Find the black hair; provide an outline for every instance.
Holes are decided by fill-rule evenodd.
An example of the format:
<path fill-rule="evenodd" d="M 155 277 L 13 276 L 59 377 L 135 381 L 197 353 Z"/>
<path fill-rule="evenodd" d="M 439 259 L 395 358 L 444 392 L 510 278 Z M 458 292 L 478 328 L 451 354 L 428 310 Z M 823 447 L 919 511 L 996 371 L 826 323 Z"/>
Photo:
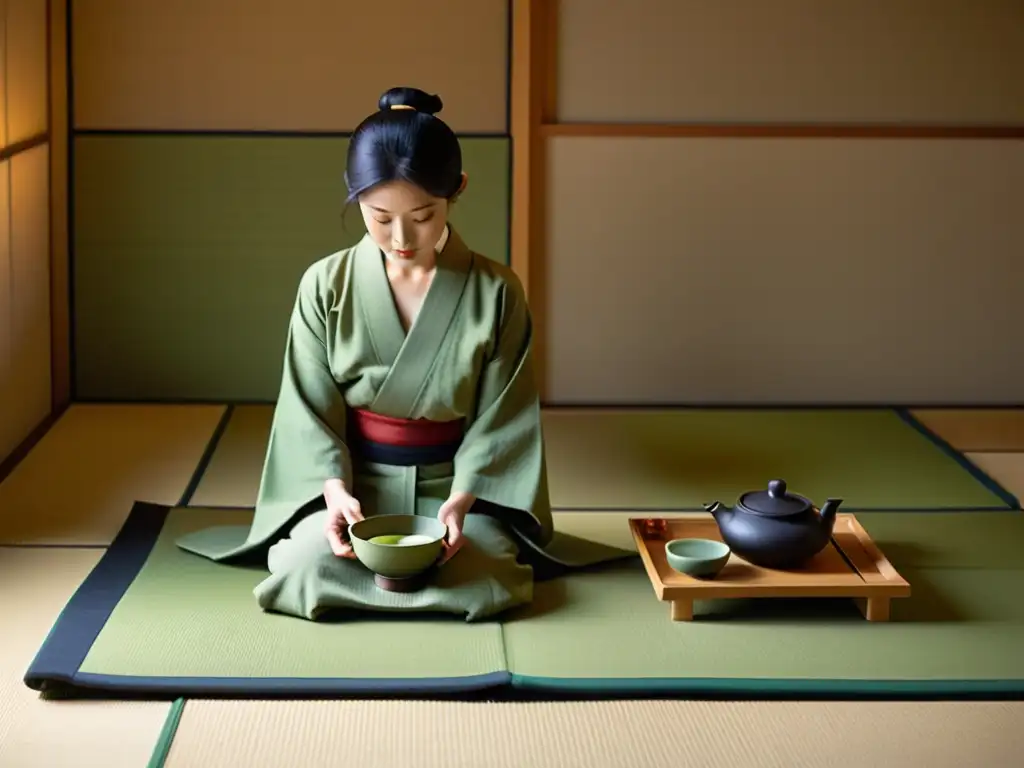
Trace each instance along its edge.
<path fill-rule="evenodd" d="M 414 88 L 401 87 L 389 89 L 381 96 L 378 103 L 379 110 L 362 121 L 350 138 L 345 175 L 349 202 L 378 184 L 399 180 L 415 184 L 434 196 L 449 199 L 458 191 L 462 181 L 462 153 L 457 137 L 448 125 L 435 115 L 444 108 L 440 97 Z"/>

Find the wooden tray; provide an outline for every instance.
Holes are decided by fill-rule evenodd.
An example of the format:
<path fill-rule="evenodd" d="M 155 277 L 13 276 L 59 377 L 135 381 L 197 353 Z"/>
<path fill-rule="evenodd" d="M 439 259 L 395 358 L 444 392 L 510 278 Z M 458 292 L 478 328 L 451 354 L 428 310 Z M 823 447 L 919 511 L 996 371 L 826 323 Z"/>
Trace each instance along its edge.
<path fill-rule="evenodd" d="M 734 553 L 719 574 L 713 579 L 699 579 L 678 572 L 669 565 L 665 556 L 665 543 L 671 539 L 691 537 L 722 540 L 716 523 L 710 515 L 663 518 L 630 518 L 630 529 L 658 599 L 671 603 L 671 618 L 676 621 L 693 619 L 693 600 L 783 597 L 848 597 L 855 600 L 868 621 L 888 621 L 891 598 L 910 596 L 910 586 L 883 555 L 853 514 L 838 514 L 831 543 L 802 569 L 795 571 L 777 571 L 752 565 Z"/>

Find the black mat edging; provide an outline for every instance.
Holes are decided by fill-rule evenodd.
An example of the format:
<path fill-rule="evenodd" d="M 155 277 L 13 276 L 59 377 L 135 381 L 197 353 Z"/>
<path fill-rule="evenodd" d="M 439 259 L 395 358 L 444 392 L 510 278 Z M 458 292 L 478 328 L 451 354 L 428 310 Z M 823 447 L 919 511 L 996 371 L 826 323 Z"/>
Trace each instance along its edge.
<path fill-rule="evenodd" d="M 818 698 L 886 700 L 925 700 L 1024 699 L 1024 679 L 950 680 L 932 679 L 807 679 L 785 678 L 772 679 L 716 678 L 559 678 L 513 674 L 512 688 L 536 694 L 577 699 L 600 698 L 712 698 L 723 697 L 756 700 L 798 698 Z"/>
<path fill-rule="evenodd" d="M 227 430 L 235 409 L 234 404 L 228 404 L 225 408 L 207 443 L 203 453 L 184 490 L 178 504 L 179 507 L 187 507 L 199 486 L 214 456 L 220 441 Z"/>
<path fill-rule="evenodd" d="M 75 550 L 102 550 L 108 547 L 108 543 L 79 543 L 57 542 L 6 542 L 0 544 L 0 549 L 31 549 L 54 550 L 68 549 Z"/>
<path fill-rule="evenodd" d="M 949 458 L 955 462 L 988 490 L 1002 500 L 1010 510 L 1021 511 L 1022 507 L 1019 499 L 973 462 L 968 457 L 914 416 L 909 409 L 902 408 L 895 408 L 895 413 L 908 425 L 929 441 Z"/>
<path fill-rule="evenodd" d="M 146 562 L 158 538 L 170 510 L 169 506 L 136 502 L 121 529 L 101 558 L 64 607 L 25 674 L 24 682 L 31 689 L 44 692 L 52 684 L 70 684 L 113 611 Z"/>
<path fill-rule="evenodd" d="M 354 696 L 365 698 L 435 698 L 439 696 L 458 698 L 462 695 L 508 688 L 511 684 L 512 675 L 506 671 L 460 677 L 418 678 L 325 678 L 279 677 L 172 677 L 128 676 L 76 672 L 69 681 L 60 681 L 59 688 L 63 695 L 74 697 L 76 692 L 113 694 L 117 698 L 142 696 L 149 700 L 216 698 L 330 698 Z"/>

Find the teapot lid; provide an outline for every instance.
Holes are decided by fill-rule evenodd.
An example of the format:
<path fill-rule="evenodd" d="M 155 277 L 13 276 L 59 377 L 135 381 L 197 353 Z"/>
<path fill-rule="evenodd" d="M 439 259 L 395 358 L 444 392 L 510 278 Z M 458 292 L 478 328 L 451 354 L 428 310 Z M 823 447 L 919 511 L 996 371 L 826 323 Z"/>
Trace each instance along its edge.
<path fill-rule="evenodd" d="M 812 506 L 810 501 L 799 495 L 787 492 L 787 486 L 785 480 L 778 479 L 768 482 L 768 491 L 757 491 L 745 493 L 740 499 L 739 504 L 750 512 L 764 516 L 779 517 L 802 513 Z"/>

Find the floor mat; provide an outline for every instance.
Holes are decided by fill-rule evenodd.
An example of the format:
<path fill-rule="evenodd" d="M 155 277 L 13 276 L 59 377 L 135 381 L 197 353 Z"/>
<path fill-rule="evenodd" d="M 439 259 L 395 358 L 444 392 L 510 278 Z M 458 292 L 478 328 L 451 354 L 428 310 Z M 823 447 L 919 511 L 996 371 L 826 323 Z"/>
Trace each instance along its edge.
<path fill-rule="evenodd" d="M 367 702 L 189 701 L 186 706 L 164 768 L 204 766 L 260 768 L 300 765 L 309 768 L 332 768 L 342 761 L 365 768 L 416 766 L 423 768 L 520 768 L 592 768 L 599 765 L 626 768 L 703 768 L 714 765 L 738 768 L 860 768 L 892 765 L 897 754 L 899 766 L 963 767 L 1024 765 L 1024 704 L 1016 702 L 806 702 L 656 701 L 489 703 L 396 701 Z"/>
<path fill-rule="evenodd" d="M 135 499 L 165 504 L 176 504 L 186 489 L 225 410 L 224 406 L 186 405 L 89 405 L 72 405 L 0 487 L 0 544 L 107 545 L 115 537 Z"/>
<path fill-rule="evenodd" d="M 965 452 L 1024 452 L 1024 409 L 1001 409 L 973 408 L 969 409 L 916 409 L 912 411 L 913 417 L 956 449 Z"/>
<path fill-rule="evenodd" d="M 703 502 L 718 499 L 729 502 L 745 490 L 765 487 L 769 479 L 782 476 L 794 490 L 820 500 L 833 495 L 844 499 L 844 510 L 873 509 L 916 510 L 1020 508 L 1017 498 L 906 415 L 889 410 L 613 410 L 553 409 L 543 412 L 552 504 L 557 509 L 699 510 Z M 272 413 L 271 406 L 236 406 L 211 462 L 193 497 L 194 506 L 254 506 Z"/>
<path fill-rule="evenodd" d="M 544 413 L 553 505 L 563 509 L 700 509 L 703 502 L 717 499 L 729 502 L 746 489 L 764 488 L 770 478 L 783 477 L 792 489 L 819 501 L 831 495 L 843 498 L 846 511 L 870 509 L 918 510 L 1019 508 L 1018 501 L 933 435 L 926 434 L 904 414 L 886 409 L 810 410 L 649 409 L 617 410 L 552 409 Z"/>
<path fill-rule="evenodd" d="M 858 513 L 858 519 L 912 588 L 912 597 L 893 600 L 890 622 L 867 622 L 851 600 L 728 600 L 696 602 L 694 622 L 671 622 L 668 605 L 657 600 L 642 567 L 638 562 L 538 586 L 533 605 L 505 622 L 506 654 L 516 687 L 552 691 L 649 695 L 654 693 L 734 695 L 760 697 L 793 694 L 908 696 L 1024 693 L 1024 659 L 1018 652 L 1024 640 L 1024 607 L 1016 596 L 1024 585 L 1024 568 L 1018 554 L 1024 546 L 1024 515 L 1015 512 L 918 514 L 917 513 Z M 561 525 L 570 533 L 588 530 L 588 520 L 566 517 Z"/>
<path fill-rule="evenodd" d="M 173 542 L 182 534 L 203 526 L 244 524 L 252 514 L 236 510 L 206 510 L 137 504 L 116 540 L 60 618 L 25 678 L 30 687 L 69 692 L 71 688 L 161 696 L 202 696 L 251 692 L 255 695 L 434 694 L 465 692 L 507 683 L 500 623 L 469 624 L 443 620 L 374 615 L 372 620 L 335 624 L 309 622 L 260 612 L 251 590 L 266 575 L 262 570 L 219 565 L 179 550 Z"/>
<path fill-rule="evenodd" d="M 984 453 L 973 452 L 965 454 L 969 460 L 1005 489 L 1019 498 L 1024 497 L 1024 452 L 990 452 Z"/>
<path fill-rule="evenodd" d="M 459 620 L 371 615 L 365 620 L 320 624 L 260 613 L 250 592 L 262 571 L 221 566 L 177 550 L 172 541 L 185 531 L 209 525 L 245 523 L 251 513 L 240 511 L 136 506 L 122 532 L 65 611 L 25 677 L 31 688 L 52 686 L 67 693 L 89 689 L 166 696 L 208 697 L 234 693 L 253 697 L 387 694 L 443 696 L 510 686 L 547 697 L 552 694 L 634 696 L 657 694 L 765 696 L 814 693 L 845 696 L 1011 694 L 1024 693 L 1024 605 L 1018 600 L 1024 577 L 1017 555 L 1024 544 L 1024 516 L 1017 513 L 865 513 L 859 518 L 913 588 L 913 597 L 894 601 L 890 623 L 868 623 L 848 600 L 740 600 L 697 603 L 695 622 L 670 622 L 668 606 L 658 601 L 638 560 L 537 585 L 534 604 L 495 623 L 468 624 Z M 563 530 L 628 547 L 627 513 L 574 513 L 558 517 Z"/>
<path fill-rule="evenodd" d="M 48 701 L 26 688 L 21 678 L 64 604 L 101 557 L 101 550 L 24 548 L 0 547 L 0 601 L 4 611 L 3 628 L 0 632 L 0 766 L 7 768 L 80 768 L 84 766 L 145 766 L 165 718 L 169 705 L 158 702 L 84 701 Z"/>
<path fill-rule="evenodd" d="M 228 422 L 217 443 L 216 448 L 196 487 L 190 501 L 190 506 L 203 507 L 255 507 L 262 468 L 265 456 L 273 411 L 272 406 L 232 405 Z"/>

